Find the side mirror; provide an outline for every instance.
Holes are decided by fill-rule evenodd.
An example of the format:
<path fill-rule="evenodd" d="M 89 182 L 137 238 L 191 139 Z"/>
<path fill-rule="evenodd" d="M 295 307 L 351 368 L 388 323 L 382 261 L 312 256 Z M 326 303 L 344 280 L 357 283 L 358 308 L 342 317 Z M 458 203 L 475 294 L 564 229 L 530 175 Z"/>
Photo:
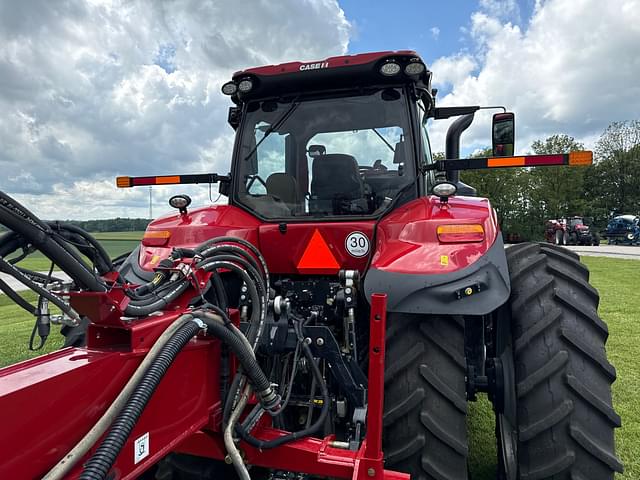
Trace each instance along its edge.
<path fill-rule="evenodd" d="M 492 128 L 492 142 L 493 156 L 513 156 L 515 143 L 515 115 L 511 112 L 504 113 L 498 113 L 493 115 Z"/>

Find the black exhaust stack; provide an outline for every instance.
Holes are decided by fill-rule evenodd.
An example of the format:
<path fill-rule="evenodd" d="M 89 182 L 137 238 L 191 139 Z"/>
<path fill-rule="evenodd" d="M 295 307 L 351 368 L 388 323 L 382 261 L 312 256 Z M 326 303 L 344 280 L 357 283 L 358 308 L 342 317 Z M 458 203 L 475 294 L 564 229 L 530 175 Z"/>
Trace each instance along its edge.
<path fill-rule="evenodd" d="M 456 159 L 460 158 L 460 135 L 472 124 L 474 117 L 474 113 L 470 113 L 459 117 L 451 124 L 447 131 L 445 149 L 445 159 Z M 457 195 L 474 196 L 478 195 L 476 189 L 460 181 L 458 170 L 447 171 L 447 180 L 453 183 L 457 186 Z"/>

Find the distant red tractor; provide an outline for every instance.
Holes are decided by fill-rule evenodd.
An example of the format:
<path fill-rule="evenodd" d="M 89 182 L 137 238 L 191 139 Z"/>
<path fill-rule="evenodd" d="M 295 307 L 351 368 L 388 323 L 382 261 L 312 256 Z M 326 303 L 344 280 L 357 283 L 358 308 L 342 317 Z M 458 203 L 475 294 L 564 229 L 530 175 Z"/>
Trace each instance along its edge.
<path fill-rule="evenodd" d="M 590 226 L 583 217 L 579 216 L 568 217 L 555 220 L 548 220 L 545 225 L 545 239 L 548 243 L 552 243 L 558 245 L 591 245 L 596 246 L 600 244 L 600 237 L 598 233 L 591 230 Z"/>
<path fill-rule="evenodd" d="M 227 119 L 236 132 L 230 174 L 118 177 L 118 187 L 218 182 L 229 203 L 191 208 L 188 195 L 173 196 L 168 203 L 177 210 L 150 223 L 140 245 L 130 254 L 112 260 L 94 237 L 68 223 L 42 221 L 15 200 L 0 192 L 0 222 L 11 230 L 0 238 L 0 268 L 33 289 L 41 300 L 34 307 L 3 282 L 0 289 L 36 318 L 34 332 L 45 341 L 52 322 L 62 324 L 69 348 L 0 369 L 0 444 L 4 445 L 0 479 L 239 479 L 468 480 L 467 402 L 486 392 L 495 410 L 499 476 L 506 480 L 612 480 L 623 468 L 615 453 L 614 430 L 621 422 L 612 405 L 611 386 L 617 374 L 604 353 L 608 329 L 597 313 L 598 293 L 588 282 L 590 273 L 575 253 L 555 245 L 525 242 L 505 249 L 496 214 L 489 201 L 458 180 L 459 169 L 591 165 L 592 152 L 513 157 L 514 117 L 505 111 L 493 117 L 493 157 L 459 159 L 459 139 L 480 106 L 436 107 L 430 72 L 415 51 L 399 51 L 335 57 L 312 63 L 295 62 L 240 71 L 221 90 L 234 102 Z M 21 260 L 38 249 L 71 277 L 72 283 L 20 268 Z M 446 138 L 446 160 L 433 160 L 427 130 L 431 122 L 455 116 Z M 49 314 L 49 303 L 63 314 Z"/>

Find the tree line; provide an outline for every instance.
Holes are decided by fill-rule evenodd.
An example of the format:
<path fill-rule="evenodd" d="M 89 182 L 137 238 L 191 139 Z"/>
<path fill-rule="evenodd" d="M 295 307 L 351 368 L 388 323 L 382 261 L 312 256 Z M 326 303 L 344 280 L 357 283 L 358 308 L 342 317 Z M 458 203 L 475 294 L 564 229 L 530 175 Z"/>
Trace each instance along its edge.
<path fill-rule="evenodd" d="M 611 123 L 597 141 L 594 150 L 594 164 L 590 167 L 574 167 L 564 166 L 552 167 L 491 169 L 461 172 L 461 180 L 477 189 L 478 195 L 489 198 L 498 215 L 502 231 L 506 233 L 519 234 L 524 240 L 537 240 L 542 239 L 545 220 L 577 215 L 590 218 L 597 229 L 604 229 L 611 216 L 622 214 L 640 215 L 640 120 Z M 536 141 L 530 146 L 533 154 L 567 153 L 584 149 L 584 145 L 568 135 L 556 134 L 545 139 Z M 476 154 L 481 157 L 491 156 L 491 148 Z"/>
<path fill-rule="evenodd" d="M 78 220 L 64 220 L 64 222 L 78 226 L 90 232 L 116 232 L 139 231 L 144 231 L 150 222 L 150 219 L 140 218 L 119 218 L 80 221 Z M 6 231 L 6 228 L 2 225 L 0 225 L 0 231 Z"/>

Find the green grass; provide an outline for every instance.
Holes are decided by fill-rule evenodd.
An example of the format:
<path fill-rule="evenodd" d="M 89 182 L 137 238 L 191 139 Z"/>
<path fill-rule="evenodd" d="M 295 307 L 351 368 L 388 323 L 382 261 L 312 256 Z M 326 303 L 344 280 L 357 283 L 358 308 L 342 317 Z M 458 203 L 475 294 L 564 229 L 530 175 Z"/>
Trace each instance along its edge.
<path fill-rule="evenodd" d="M 640 388 L 640 299 L 638 292 L 640 285 L 640 261 L 632 260 L 585 256 L 581 259 L 589 268 L 591 272 L 590 282 L 599 290 L 600 299 L 599 315 L 608 323 L 610 334 L 607 344 L 608 357 L 617 370 L 617 379 L 613 386 L 613 397 L 615 409 L 622 419 L 622 428 L 616 430 L 617 454 L 624 463 L 625 473 L 616 478 L 640 479 L 640 402 L 636 399 Z M 470 404 L 469 417 L 470 467 L 474 480 L 496 480 L 496 452 L 494 434 L 494 417 L 490 402 L 484 397 L 477 402 Z"/>
<path fill-rule="evenodd" d="M 625 474 L 617 478 L 640 479 L 640 404 L 636 396 L 640 390 L 640 302 L 637 291 L 640 286 L 640 261 L 592 257 L 583 257 L 583 261 L 591 271 L 591 281 L 601 294 L 600 315 L 609 324 L 610 334 L 607 346 L 609 359 L 617 369 L 618 378 L 613 387 L 614 406 L 622 418 L 623 426 L 616 431 L 617 451 L 625 466 Z M 469 427 L 470 449 L 470 463 L 473 480 L 495 480 L 496 456 L 493 413 L 487 398 L 481 398 L 478 402 L 470 404 Z M 26 348 L 33 324 L 33 318 L 13 304 L 4 296 L 0 294 L 0 366 L 7 365 L 45 352 L 29 352 Z M 52 327 L 52 334 L 45 351 L 51 351 L 61 347 L 61 338 L 54 333 L 59 327 Z M 24 294 L 30 300 L 35 300 L 34 294 Z"/>
<path fill-rule="evenodd" d="M 38 351 L 29 351 L 28 346 L 30 336 L 36 319 L 16 305 L 5 295 L 0 295 L 0 367 L 38 356 L 59 349 L 63 344 L 63 338 L 59 333 L 60 326 L 52 326 L 50 336 L 43 349 Z M 37 296 L 32 292 L 21 292 L 22 296 L 34 305 Z M 36 334 L 35 346 L 39 346 L 39 338 Z M 52 309 L 52 313 L 56 311 Z"/>

